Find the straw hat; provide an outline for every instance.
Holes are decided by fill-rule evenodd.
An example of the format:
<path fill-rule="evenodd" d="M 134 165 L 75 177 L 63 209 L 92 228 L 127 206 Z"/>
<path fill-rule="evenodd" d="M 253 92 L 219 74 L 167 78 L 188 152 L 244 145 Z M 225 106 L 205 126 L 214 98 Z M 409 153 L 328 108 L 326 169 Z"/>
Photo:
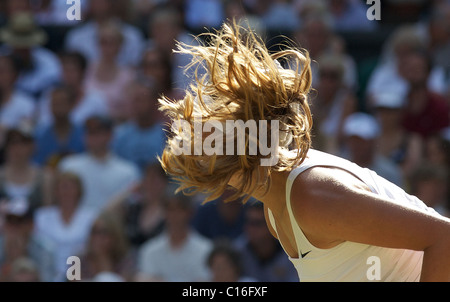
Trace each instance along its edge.
<path fill-rule="evenodd" d="M 9 24 L 0 30 L 0 41 L 12 47 L 19 48 L 27 48 L 35 46 L 44 44 L 47 40 L 47 35 L 44 31 L 37 27 L 35 23 L 31 14 L 27 13 L 19 13 L 12 17 L 8 23 Z"/>

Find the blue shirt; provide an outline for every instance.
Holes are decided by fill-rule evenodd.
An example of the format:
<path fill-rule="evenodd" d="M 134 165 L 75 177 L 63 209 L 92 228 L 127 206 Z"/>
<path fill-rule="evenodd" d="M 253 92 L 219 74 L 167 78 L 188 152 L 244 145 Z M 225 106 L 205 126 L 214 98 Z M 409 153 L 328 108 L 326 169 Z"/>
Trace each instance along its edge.
<path fill-rule="evenodd" d="M 73 125 L 69 134 L 65 141 L 60 141 L 55 132 L 54 126 L 51 125 L 46 127 L 37 133 L 35 141 L 36 143 L 36 148 L 34 156 L 34 160 L 37 164 L 42 165 L 48 164 L 52 158 L 58 159 L 64 156 L 71 154 L 84 152 L 85 148 L 84 143 L 84 132 L 80 126 Z"/>
<path fill-rule="evenodd" d="M 158 123 L 149 128 L 140 128 L 135 122 L 127 122 L 117 127 L 113 137 L 112 148 L 114 153 L 123 158 L 132 162 L 142 169 L 148 165 L 157 162 L 157 156 L 161 155 L 164 149 L 165 143 L 165 136 L 162 125 Z"/>

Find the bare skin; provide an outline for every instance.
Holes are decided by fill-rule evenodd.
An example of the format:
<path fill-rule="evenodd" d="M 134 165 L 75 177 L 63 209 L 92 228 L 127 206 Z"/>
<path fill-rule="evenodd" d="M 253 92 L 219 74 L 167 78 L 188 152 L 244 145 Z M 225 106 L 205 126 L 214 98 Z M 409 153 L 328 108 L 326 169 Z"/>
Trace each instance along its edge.
<path fill-rule="evenodd" d="M 398 205 L 371 192 L 367 185 L 351 174 L 338 168 L 314 167 L 300 174 L 293 183 L 291 194 L 291 204 L 296 221 L 311 244 L 319 248 L 328 249 L 348 241 L 390 248 L 400 248 L 413 250 L 424 251 L 421 281 L 450 281 L 450 259 L 447 254 L 450 249 L 450 219 L 437 217 Z M 276 222 L 277 234 L 273 229 L 270 223 L 267 224 L 271 232 L 282 244 L 291 258 L 298 258 L 299 254 L 296 247 L 289 217 L 286 206 L 286 183 L 289 172 L 276 173 L 272 175 L 272 187 L 266 195 L 262 195 L 263 189 L 257 191 L 252 196 L 265 204 L 266 219 L 268 223 L 267 209 L 271 209 Z M 232 186 L 238 182 L 240 177 L 233 177 L 230 182 Z"/>

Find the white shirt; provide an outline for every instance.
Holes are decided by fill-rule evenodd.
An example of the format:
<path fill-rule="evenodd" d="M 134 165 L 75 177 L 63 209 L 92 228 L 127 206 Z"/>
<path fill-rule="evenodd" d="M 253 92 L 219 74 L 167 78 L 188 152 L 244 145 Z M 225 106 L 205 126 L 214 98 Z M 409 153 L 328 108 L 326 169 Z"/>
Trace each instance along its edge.
<path fill-rule="evenodd" d="M 30 123 L 33 121 L 35 110 L 35 103 L 33 99 L 25 93 L 15 90 L 13 93 L 9 101 L 0 108 L 0 125 L 9 128 L 13 128 L 18 126 L 25 122 L 26 123 Z"/>
<path fill-rule="evenodd" d="M 408 194 L 404 190 L 382 178 L 369 169 L 362 168 L 351 162 L 341 158 L 315 150 L 309 150 L 307 159 L 290 173 L 286 186 L 286 205 L 290 218 L 298 253 L 304 255 L 300 258 L 289 258 L 298 271 L 300 281 L 330 282 L 356 282 L 373 281 L 404 282 L 419 281 L 422 267 L 423 251 L 415 251 L 411 250 L 386 248 L 351 242 L 346 241 L 330 249 L 320 249 L 311 244 L 304 234 L 300 227 L 296 222 L 290 203 L 292 185 L 297 176 L 306 170 L 316 166 L 337 167 L 349 172 L 360 179 L 376 194 L 395 203 L 435 215 L 439 215 L 417 198 Z M 368 279 L 368 271 L 370 267 L 367 263 L 374 256 L 378 258 L 381 265 L 379 280 Z M 269 208 L 269 221 L 276 232 L 276 226 L 273 215 Z"/>
<path fill-rule="evenodd" d="M 188 282 L 205 281 L 209 279 L 209 271 L 206 262 L 208 256 L 212 248 L 212 243 L 207 239 L 201 236 L 192 230 L 188 236 L 183 246 L 177 249 L 173 249 L 170 244 L 167 233 L 164 233 L 153 239 L 151 239 L 142 246 L 139 252 L 138 265 L 141 273 L 148 276 L 161 278 L 169 282 Z"/>
<path fill-rule="evenodd" d="M 111 154 L 105 160 L 101 161 L 95 158 L 88 153 L 83 153 L 69 156 L 62 161 L 59 166 L 59 170 L 72 172 L 78 175 L 82 181 L 84 194 L 81 204 L 97 211 L 101 211 L 107 203 L 128 189 L 140 179 L 139 170 L 131 163 Z"/>
<path fill-rule="evenodd" d="M 55 279 L 59 276 L 65 276 L 67 268 L 67 259 L 71 256 L 80 256 L 84 248 L 90 233 L 91 227 L 96 217 L 95 212 L 87 208 L 79 207 L 74 214 L 70 222 L 67 225 L 62 219 L 60 210 L 57 206 L 39 208 L 35 214 L 35 227 L 34 231 L 37 237 L 49 240 L 54 248 L 54 257 L 56 272 Z"/>

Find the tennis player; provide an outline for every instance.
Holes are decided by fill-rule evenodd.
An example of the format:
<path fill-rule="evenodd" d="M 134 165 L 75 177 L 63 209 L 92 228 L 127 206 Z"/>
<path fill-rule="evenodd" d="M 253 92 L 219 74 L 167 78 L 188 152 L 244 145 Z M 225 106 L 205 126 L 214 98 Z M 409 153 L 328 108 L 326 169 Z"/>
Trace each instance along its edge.
<path fill-rule="evenodd" d="M 187 90 L 184 99 L 176 101 L 161 97 L 161 108 L 173 122 L 182 120 L 192 126 L 191 131 L 174 125 L 160 160 L 164 169 L 179 182 L 179 189 L 188 194 L 204 193 L 208 196 L 207 201 L 216 199 L 230 186 L 236 190 L 230 199 L 254 197 L 264 203 L 267 223 L 272 233 L 280 242 L 298 272 L 300 281 L 450 281 L 450 220 L 438 214 L 418 199 L 369 170 L 344 159 L 315 150 L 311 146 L 312 119 L 308 102 L 311 85 L 310 60 L 307 51 L 290 48 L 274 53 L 269 52 L 260 38 L 250 30 L 242 28 L 234 24 L 224 24 L 218 33 L 206 33 L 206 43 L 199 46 L 179 45 L 177 52 L 193 55 L 192 67 L 196 67 L 195 83 Z M 188 145 L 198 134 L 194 124 L 200 120 L 203 126 L 210 122 L 217 127 L 204 127 L 201 137 L 203 141 L 215 139 L 212 146 L 221 152 L 210 153 L 204 148 L 199 153 L 195 144 Z M 248 128 L 243 134 L 224 130 L 220 125 L 239 120 L 246 122 L 255 120 L 259 128 L 256 138 Z M 259 146 L 276 138 L 276 155 L 250 151 L 251 144 L 256 140 Z M 279 121 L 276 134 L 268 123 L 262 128 L 260 121 Z M 236 146 L 245 137 L 245 152 L 241 154 Z M 276 158 L 271 165 L 261 165 L 262 159 Z"/>

